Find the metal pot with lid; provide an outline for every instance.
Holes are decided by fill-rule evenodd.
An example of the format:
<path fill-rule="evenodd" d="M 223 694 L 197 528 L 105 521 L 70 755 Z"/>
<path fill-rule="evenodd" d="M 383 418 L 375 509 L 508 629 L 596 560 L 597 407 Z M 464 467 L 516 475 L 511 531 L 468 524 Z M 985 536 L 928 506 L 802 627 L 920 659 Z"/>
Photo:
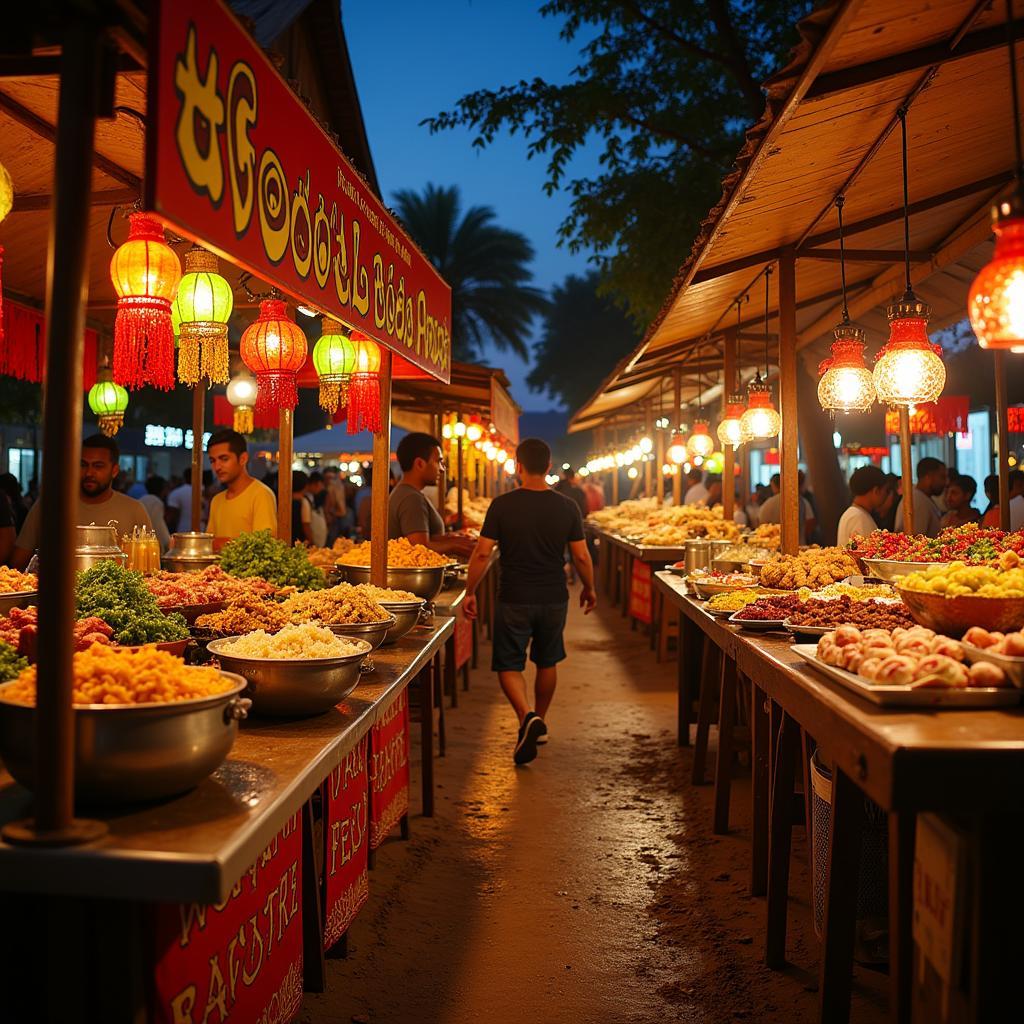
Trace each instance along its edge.
<path fill-rule="evenodd" d="M 703 539 L 689 539 L 684 544 L 684 565 L 687 572 L 710 569 L 711 564 L 711 542 Z"/>
<path fill-rule="evenodd" d="M 172 535 L 170 548 L 163 558 L 163 568 L 173 572 L 200 572 L 208 566 L 219 563 L 219 557 L 213 550 L 214 535 L 210 533 L 194 532 L 181 532 Z"/>
<path fill-rule="evenodd" d="M 126 555 L 119 546 L 116 521 L 113 520 L 104 525 L 94 524 L 76 526 L 77 542 L 74 558 L 74 567 L 76 571 L 83 571 L 103 561 L 113 561 L 123 566 L 126 564 Z"/>

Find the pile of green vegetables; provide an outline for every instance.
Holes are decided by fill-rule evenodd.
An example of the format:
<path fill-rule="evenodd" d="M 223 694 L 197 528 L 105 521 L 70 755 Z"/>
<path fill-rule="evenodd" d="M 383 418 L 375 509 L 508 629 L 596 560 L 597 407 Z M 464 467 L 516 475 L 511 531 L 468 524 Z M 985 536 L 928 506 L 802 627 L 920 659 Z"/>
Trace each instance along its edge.
<path fill-rule="evenodd" d="M 17 677 L 28 664 L 27 659 L 21 656 L 17 652 L 10 644 L 0 641 L 0 682 L 5 682 Z"/>
<path fill-rule="evenodd" d="M 179 613 L 165 615 L 158 607 L 156 599 L 146 588 L 142 574 L 125 568 L 112 561 L 103 561 L 78 574 L 76 585 L 76 608 L 79 619 L 94 615 L 103 620 L 114 630 L 113 639 L 118 645 L 135 646 L 149 643 L 175 641 L 186 638 L 190 635 L 186 621 Z"/>
<path fill-rule="evenodd" d="M 221 568 L 230 575 L 242 578 L 258 576 L 280 587 L 293 586 L 307 590 L 323 589 L 327 584 L 323 571 L 310 562 L 305 548 L 291 546 L 273 537 L 267 529 L 252 533 L 242 534 L 225 545 L 221 552 Z"/>

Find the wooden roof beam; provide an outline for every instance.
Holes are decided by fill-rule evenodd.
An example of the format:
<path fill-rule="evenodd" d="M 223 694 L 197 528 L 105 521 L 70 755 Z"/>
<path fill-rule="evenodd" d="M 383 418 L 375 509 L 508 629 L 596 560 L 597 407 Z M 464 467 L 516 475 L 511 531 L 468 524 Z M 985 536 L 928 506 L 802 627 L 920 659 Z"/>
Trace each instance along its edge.
<path fill-rule="evenodd" d="M 4 93 L 0 91 L 0 111 L 19 123 L 39 137 L 54 144 L 56 137 L 56 128 Z M 104 173 L 125 185 L 134 189 L 137 196 L 141 186 L 141 179 L 98 152 L 93 152 L 93 165 Z"/>
<path fill-rule="evenodd" d="M 905 258 L 904 252 L 898 250 L 878 249 L 847 249 L 845 251 L 845 260 L 849 262 L 876 263 L 903 263 Z M 842 255 L 839 249 L 800 249 L 798 255 L 800 259 L 806 259 L 824 261 L 840 261 Z M 911 250 L 910 255 L 911 263 L 925 263 L 931 261 L 932 253 L 922 250 Z"/>
<path fill-rule="evenodd" d="M 91 205 L 95 207 L 126 205 L 133 203 L 138 197 L 138 188 L 127 188 L 104 190 L 93 190 L 91 197 Z M 15 194 L 11 210 L 11 214 L 48 210 L 52 205 L 53 196 L 50 192 L 40 194 Z"/>
<path fill-rule="evenodd" d="M 952 50 L 949 41 L 945 41 L 829 73 L 820 75 L 807 91 L 805 99 L 816 99 L 847 90 L 877 83 L 897 76 L 970 57 L 1006 46 L 1007 28 L 1004 24 L 990 26 L 964 36 Z M 1013 22 L 1015 35 L 1019 37 L 1024 27 L 1024 20 L 1017 19 Z"/>

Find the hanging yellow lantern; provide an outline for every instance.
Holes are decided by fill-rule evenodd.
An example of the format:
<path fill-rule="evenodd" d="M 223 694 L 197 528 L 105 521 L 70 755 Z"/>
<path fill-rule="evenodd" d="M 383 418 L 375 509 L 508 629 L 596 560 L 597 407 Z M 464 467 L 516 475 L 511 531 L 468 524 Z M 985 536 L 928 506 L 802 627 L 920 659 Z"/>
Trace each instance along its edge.
<path fill-rule="evenodd" d="M 113 437 L 123 425 L 125 412 L 130 398 L 125 388 L 113 382 L 110 369 L 101 369 L 98 373 L 96 382 L 89 391 L 88 402 L 90 409 L 97 418 L 100 431 L 104 436 Z"/>
<path fill-rule="evenodd" d="M 741 418 L 741 434 L 745 440 L 764 440 L 777 437 L 781 429 L 781 417 L 773 404 L 770 386 L 756 377 L 748 386 L 748 406 Z"/>
<path fill-rule="evenodd" d="M 254 426 L 254 412 L 257 399 L 257 383 L 254 378 L 246 374 L 239 374 L 232 378 L 226 387 L 226 398 L 233 408 L 233 429 L 242 434 L 252 433 Z"/>
<path fill-rule="evenodd" d="M 900 300 L 889 307 L 890 339 L 879 353 L 873 372 L 873 380 L 879 401 L 896 407 L 916 405 L 937 401 L 941 395 L 946 375 L 944 364 L 940 356 L 941 347 L 931 344 L 926 330 L 931 308 L 909 289 Z"/>
<path fill-rule="evenodd" d="M 228 323 L 233 307 L 232 287 L 220 273 L 217 256 L 197 245 L 186 252 L 184 258 L 184 272 L 172 310 L 172 323 L 179 338 L 178 379 L 189 386 L 195 386 L 203 376 L 212 383 L 226 383 L 229 377 L 228 358 Z"/>
<path fill-rule="evenodd" d="M 722 445 L 730 445 L 736 450 L 744 441 L 741 420 L 746 408 L 742 394 L 733 394 L 728 397 L 725 416 L 721 421 L 717 429 L 717 436 Z"/>
<path fill-rule="evenodd" d="M 686 443 L 686 451 L 691 459 L 696 458 L 706 459 L 714 451 L 715 445 L 714 440 L 710 434 L 708 421 L 699 419 L 694 422 L 691 434 Z"/>
<path fill-rule="evenodd" d="M 357 367 L 357 355 L 356 346 L 340 322 L 325 316 L 322 321 L 322 333 L 314 348 L 312 355 L 313 363 L 319 379 L 319 405 L 327 412 L 333 414 L 339 407 L 348 405 L 350 380 Z"/>

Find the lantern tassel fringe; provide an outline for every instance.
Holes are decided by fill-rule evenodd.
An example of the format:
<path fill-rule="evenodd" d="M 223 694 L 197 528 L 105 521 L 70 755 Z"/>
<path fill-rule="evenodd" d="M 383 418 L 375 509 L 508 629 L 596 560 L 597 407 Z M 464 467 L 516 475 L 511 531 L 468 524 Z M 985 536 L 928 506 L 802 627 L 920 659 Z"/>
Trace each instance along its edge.
<path fill-rule="evenodd" d="M 278 410 L 283 408 L 294 409 L 298 402 L 297 384 L 295 372 L 270 372 L 256 374 L 258 386 L 256 410 L 262 412 Z"/>
<path fill-rule="evenodd" d="M 326 412 L 332 414 L 336 412 L 339 406 L 341 388 L 339 382 L 321 379 L 319 387 L 319 405 Z"/>
<path fill-rule="evenodd" d="M 366 429 L 375 434 L 381 432 L 381 414 L 379 377 L 375 374 L 355 374 L 352 378 L 349 391 L 347 433 L 354 434 Z"/>
<path fill-rule="evenodd" d="M 109 437 L 115 436 L 123 425 L 124 419 L 123 415 L 119 414 L 112 414 L 98 416 L 98 426 L 100 431 L 104 436 Z"/>
<path fill-rule="evenodd" d="M 208 378 L 211 384 L 217 383 L 226 384 L 230 378 L 229 367 L 228 335 L 226 324 L 223 333 L 208 335 L 204 338 L 201 349 L 201 364 L 200 375 Z"/>
<path fill-rule="evenodd" d="M 236 432 L 246 435 L 252 433 L 254 429 L 254 411 L 252 407 L 246 406 L 234 408 L 233 421 L 233 428 Z"/>
<path fill-rule="evenodd" d="M 200 368 L 200 346 L 199 339 L 183 332 L 180 336 L 178 354 L 178 380 L 192 388 L 198 383 L 201 375 Z"/>
<path fill-rule="evenodd" d="M 122 299 L 115 321 L 113 373 L 114 381 L 131 390 L 137 389 L 147 383 L 162 390 L 172 390 L 174 385 L 174 339 L 169 311 L 158 308 L 125 305 Z"/>

